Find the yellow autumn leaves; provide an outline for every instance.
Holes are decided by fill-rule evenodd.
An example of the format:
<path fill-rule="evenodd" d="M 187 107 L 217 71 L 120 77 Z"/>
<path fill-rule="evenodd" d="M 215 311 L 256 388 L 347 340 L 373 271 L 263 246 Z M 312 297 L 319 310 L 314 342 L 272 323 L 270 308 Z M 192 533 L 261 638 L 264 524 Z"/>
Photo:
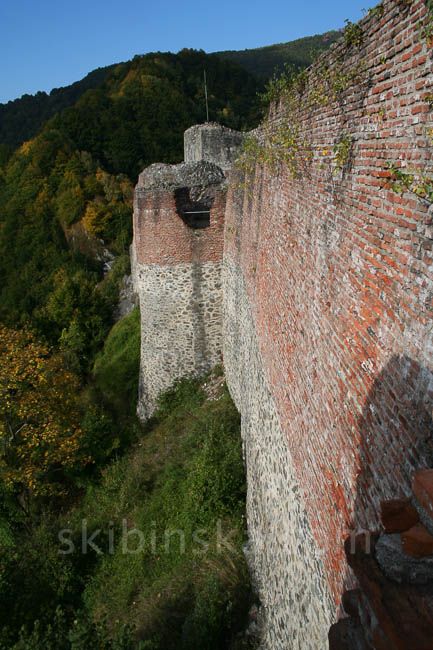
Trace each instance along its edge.
<path fill-rule="evenodd" d="M 65 368 L 61 356 L 52 353 L 47 346 L 35 340 L 32 334 L 25 331 L 19 332 L 0 326 L 0 477 L 9 488 L 24 489 L 35 495 L 57 494 L 62 492 L 62 484 L 68 471 L 80 464 L 91 461 L 82 451 L 82 431 L 80 425 L 81 414 L 77 396 L 79 395 L 79 382 L 76 376 Z"/>

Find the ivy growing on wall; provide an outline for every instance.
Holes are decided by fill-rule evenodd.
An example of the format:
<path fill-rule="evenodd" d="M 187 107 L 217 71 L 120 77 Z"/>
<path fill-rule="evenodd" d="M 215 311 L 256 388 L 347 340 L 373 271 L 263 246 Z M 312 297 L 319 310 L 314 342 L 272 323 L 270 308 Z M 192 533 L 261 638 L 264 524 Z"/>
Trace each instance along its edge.
<path fill-rule="evenodd" d="M 392 190 L 399 194 L 403 194 L 407 192 L 411 193 L 433 205 L 433 177 L 427 172 L 420 170 L 404 170 L 392 162 L 388 162 L 387 168 L 390 175 L 390 179 L 388 185 Z"/>

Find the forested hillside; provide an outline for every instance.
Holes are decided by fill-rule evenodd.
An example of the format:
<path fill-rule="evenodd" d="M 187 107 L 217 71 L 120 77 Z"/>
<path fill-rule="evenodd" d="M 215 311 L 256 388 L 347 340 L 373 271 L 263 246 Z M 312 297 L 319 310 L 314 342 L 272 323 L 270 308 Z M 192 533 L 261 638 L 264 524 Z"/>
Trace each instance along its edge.
<path fill-rule="evenodd" d="M 211 118 L 238 129 L 254 127 L 259 118 L 256 80 L 240 66 L 189 49 L 176 54 L 150 54 L 113 67 L 75 100 L 63 94 L 67 106 L 50 117 L 37 134 L 2 159 L 0 175 L 0 650 L 69 650 L 108 649 L 228 648 L 242 626 L 249 601 L 249 583 L 241 551 L 244 490 L 238 416 L 226 394 L 215 407 L 208 405 L 198 384 L 174 393 L 153 423 L 145 430 L 136 419 L 140 335 L 138 311 L 113 324 L 120 282 L 128 271 L 133 186 L 141 169 L 154 161 L 177 162 L 183 158 L 183 131 L 205 117 L 203 70 L 207 69 Z M 195 556 L 169 552 L 155 574 L 155 558 L 148 549 L 139 564 L 121 553 L 122 518 L 135 521 L 150 535 L 153 516 L 161 528 L 178 525 L 176 511 L 192 535 L 195 527 L 206 528 L 212 540 L 219 519 L 237 531 L 232 553 L 225 558 L 237 572 L 226 576 L 218 558 L 208 557 L 194 573 Z M 102 528 L 102 540 L 111 524 L 117 530 L 116 555 L 102 560 L 95 551 L 59 557 L 59 530 L 72 526 L 78 540 L 83 519 L 94 529 Z M 8 123 L 18 126 L 27 102 L 20 102 L 17 117 Z M 187 500 L 201 492 L 202 506 Z"/>
<path fill-rule="evenodd" d="M 26 94 L 19 98 L 0 105 L 0 143 L 7 145 L 9 152 L 26 140 L 34 136 L 44 123 L 56 113 L 74 104 L 85 91 L 99 87 L 103 83 L 114 65 L 93 70 L 82 79 L 68 86 L 53 89 L 49 94 L 45 92 L 39 92 L 34 95 Z"/>
<path fill-rule="evenodd" d="M 183 130 L 205 118 L 202 76 L 206 66 L 209 81 L 211 118 L 238 129 L 254 126 L 258 120 L 257 82 L 239 66 L 187 49 L 177 54 L 151 54 L 114 67 L 102 85 L 83 94 L 75 104 L 52 117 L 37 136 L 23 144 L 2 167 L 0 173 L 0 319 L 9 326 L 29 324 L 52 344 L 59 345 L 73 358 L 75 365 L 85 371 L 108 330 L 114 297 L 110 277 L 101 283 L 104 256 L 107 248 L 118 257 L 127 252 L 131 236 L 131 209 L 132 187 L 140 170 L 154 161 L 178 162 L 183 156 Z"/>
<path fill-rule="evenodd" d="M 310 65 L 316 56 L 325 50 L 341 36 L 341 31 L 331 31 L 324 34 L 306 37 L 285 43 L 276 44 L 259 48 L 241 50 L 216 52 L 219 58 L 232 61 L 240 65 L 260 80 L 265 81 L 273 76 L 282 72 L 287 65 L 299 70 Z"/>
<path fill-rule="evenodd" d="M 0 163 L 18 146 L 35 135 L 49 118 L 66 108 L 73 106 L 86 91 L 99 88 L 115 68 L 126 70 L 131 63 L 112 65 L 94 70 L 82 79 L 68 86 L 53 89 L 50 93 L 39 92 L 34 95 L 27 95 L 0 105 Z M 281 72 L 285 65 L 301 68 L 310 65 L 315 56 L 335 42 L 341 33 L 336 30 L 324 34 L 298 39 L 294 41 L 252 49 L 216 52 L 213 56 L 239 64 L 259 81 L 261 85 L 276 73 Z M 214 90 L 215 97 L 219 90 L 217 86 Z M 150 54 L 149 59 L 156 55 Z M 155 56 L 161 56 L 160 52 Z"/>

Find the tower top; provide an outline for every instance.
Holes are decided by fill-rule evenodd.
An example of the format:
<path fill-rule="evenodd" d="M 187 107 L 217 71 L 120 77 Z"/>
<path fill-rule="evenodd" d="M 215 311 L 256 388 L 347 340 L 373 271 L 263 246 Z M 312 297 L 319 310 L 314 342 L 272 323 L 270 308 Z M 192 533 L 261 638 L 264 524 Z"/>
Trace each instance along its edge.
<path fill-rule="evenodd" d="M 185 162 L 196 162 L 202 160 L 215 163 L 225 172 L 229 171 L 237 157 L 238 151 L 245 138 L 246 134 L 226 127 L 214 122 L 205 122 L 207 123 L 191 126 L 184 134 L 184 156 Z"/>

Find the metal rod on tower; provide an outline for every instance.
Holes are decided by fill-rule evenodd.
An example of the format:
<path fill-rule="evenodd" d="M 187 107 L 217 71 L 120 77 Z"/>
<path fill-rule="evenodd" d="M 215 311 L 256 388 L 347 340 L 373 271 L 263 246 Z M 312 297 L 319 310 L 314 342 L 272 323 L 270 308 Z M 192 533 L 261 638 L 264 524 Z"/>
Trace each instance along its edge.
<path fill-rule="evenodd" d="M 206 70 L 204 70 L 204 85 L 205 91 L 206 111 L 206 121 L 209 122 L 209 115 L 208 96 L 207 85 Z"/>

